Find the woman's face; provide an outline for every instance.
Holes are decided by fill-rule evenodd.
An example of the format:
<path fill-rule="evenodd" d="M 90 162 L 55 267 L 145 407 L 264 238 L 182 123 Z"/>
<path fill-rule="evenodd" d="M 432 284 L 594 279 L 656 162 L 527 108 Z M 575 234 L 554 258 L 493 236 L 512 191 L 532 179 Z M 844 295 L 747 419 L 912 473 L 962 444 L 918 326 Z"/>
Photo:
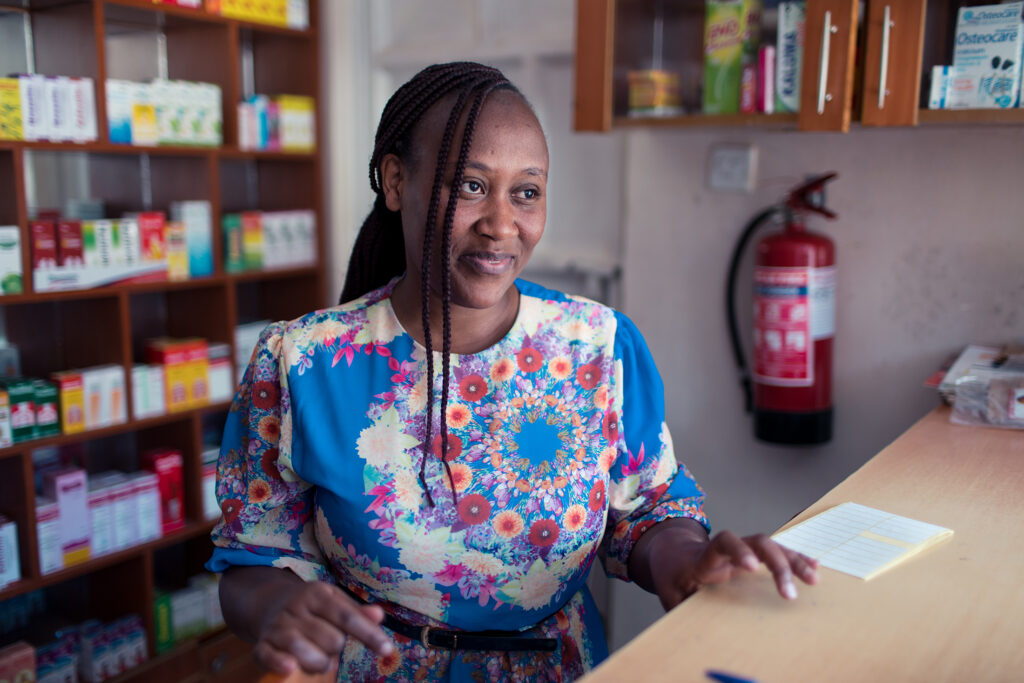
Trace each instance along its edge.
<path fill-rule="evenodd" d="M 540 124 L 526 103 L 516 93 L 498 90 L 488 96 L 479 114 L 458 196 L 451 237 L 451 268 L 452 304 L 477 310 L 516 304 L 512 289 L 545 228 L 548 150 Z M 428 110 L 414 132 L 412 159 L 402 162 L 390 155 L 381 162 L 388 209 L 401 212 L 406 249 L 407 276 L 421 285 L 423 232 L 426 221 L 439 146 L 454 98 L 447 98 Z M 433 246 L 432 289 L 439 297 L 441 290 L 441 238 L 443 222 L 465 122 L 465 113 L 454 137 L 456 144 L 450 152 L 436 220 Z"/>

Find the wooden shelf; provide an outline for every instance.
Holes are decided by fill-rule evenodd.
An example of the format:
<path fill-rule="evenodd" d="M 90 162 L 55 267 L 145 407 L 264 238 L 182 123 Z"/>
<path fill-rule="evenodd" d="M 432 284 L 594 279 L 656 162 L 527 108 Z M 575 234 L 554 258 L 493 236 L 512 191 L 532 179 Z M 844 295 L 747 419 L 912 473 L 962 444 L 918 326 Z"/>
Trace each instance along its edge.
<path fill-rule="evenodd" d="M 699 114 L 673 116 L 655 116 L 617 117 L 613 119 L 613 126 L 618 128 L 685 127 L 705 127 L 726 126 L 730 127 L 749 126 L 782 126 L 795 128 L 798 116 L 796 113 L 778 113 L 770 114 L 705 115 Z"/>
<path fill-rule="evenodd" d="M 241 150 L 236 147 L 211 147 L 171 145 L 141 146 L 100 142 L 88 142 L 12 141 L 0 141 L 0 150 L 14 150 L 14 149 L 102 154 L 137 155 L 146 154 L 156 156 L 181 157 L 201 157 L 218 156 L 225 159 L 254 160 L 268 160 L 303 163 L 317 161 L 317 154 L 313 152 L 298 152 Z"/>
<path fill-rule="evenodd" d="M 1010 109 L 964 109 L 950 110 L 922 109 L 919 113 L 919 124 L 1024 124 L 1024 108 L 1012 108 Z"/>
<path fill-rule="evenodd" d="M 231 400 L 208 404 L 195 409 L 173 412 L 138 420 L 131 420 L 117 425 L 70 434 L 64 434 L 18 442 L 11 446 L 0 449 L 0 459 L 18 456 L 24 451 L 53 446 L 60 446 L 83 442 L 191 419 L 194 415 L 210 413 L 230 408 Z"/>
<path fill-rule="evenodd" d="M 224 147 L 218 149 L 221 159 L 256 160 L 265 160 L 299 162 L 311 162 L 317 159 L 315 153 L 309 152 L 292 152 L 257 150 L 243 150 L 231 147 Z"/>
<path fill-rule="evenodd" d="M 256 31 L 292 36 L 298 38 L 312 38 L 314 34 L 313 29 L 299 29 L 229 18 L 200 9 L 195 9 L 167 4 L 158 4 L 150 0 L 102 0 L 104 4 L 114 5 L 186 18 L 198 21 L 228 25 L 235 25 Z"/>
<path fill-rule="evenodd" d="M 22 579 L 0 590 L 0 602 L 21 594 L 73 579 L 140 556 L 156 549 L 172 545 L 210 533 L 219 520 L 199 521 L 191 520 L 186 523 L 185 527 L 154 540 L 94 558 L 79 564 L 35 578 Z"/>

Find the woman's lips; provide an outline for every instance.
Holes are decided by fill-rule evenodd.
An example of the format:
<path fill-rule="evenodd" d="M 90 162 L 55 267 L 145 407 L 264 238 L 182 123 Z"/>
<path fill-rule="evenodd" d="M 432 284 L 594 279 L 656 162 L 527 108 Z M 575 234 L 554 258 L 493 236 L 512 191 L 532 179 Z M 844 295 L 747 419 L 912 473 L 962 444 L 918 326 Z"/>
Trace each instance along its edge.
<path fill-rule="evenodd" d="M 486 275 L 501 275 L 506 273 L 511 269 L 514 260 L 512 256 L 508 254 L 481 252 L 462 254 L 460 260 L 479 272 Z"/>

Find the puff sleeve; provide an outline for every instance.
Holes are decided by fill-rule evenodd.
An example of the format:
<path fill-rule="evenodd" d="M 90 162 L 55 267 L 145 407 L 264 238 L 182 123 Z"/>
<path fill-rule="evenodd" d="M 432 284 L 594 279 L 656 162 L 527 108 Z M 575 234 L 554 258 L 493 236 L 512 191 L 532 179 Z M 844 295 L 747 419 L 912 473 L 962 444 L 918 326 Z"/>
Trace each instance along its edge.
<path fill-rule="evenodd" d="M 654 524 L 670 518 L 689 517 L 710 528 L 703 510 L 704 493 L 686 468 L 677 463 L 672 441 L 665 419 L 664 390 L 662 381 L 646 343 L 633 322 L 620 313 L 616 313 L 617 324 L 615 337 L 613 395 L 619 412 L 607 412 L 603 427 L 606 436 L 616 436 L 617 458 L 610 469 L 608 494 L 609 514 L 601 549 L 607 574 L 629 581 L 627 570 L 630 553 L 640 536 Z"/>
<path fill-rule="evenodd" d="M 271 566 L 289 569 L 305 580 L 332 581 L 314 534 L 314 503 L 312 486 L 300 478 L 292 468 L 292 419 L 287 366 L 283 359 L 282 346 L 286 323 L 273 323 L 261 335 L 228 414 L 217 467 L 217 495 L 223 516 L 211 534 L 215 548 L 206 568 L 219 573 L 231 566 Z"/>

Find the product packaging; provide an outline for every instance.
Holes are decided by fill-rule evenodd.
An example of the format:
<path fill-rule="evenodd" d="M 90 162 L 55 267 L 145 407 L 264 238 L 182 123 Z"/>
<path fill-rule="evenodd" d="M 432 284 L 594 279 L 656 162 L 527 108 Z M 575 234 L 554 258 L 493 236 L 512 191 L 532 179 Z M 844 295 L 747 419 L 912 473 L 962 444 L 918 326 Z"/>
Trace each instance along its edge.
<path fill-rule="evenodd" d="M 130 266 L 137 266 L 141 261 L 141 255 L 139 222 L 138 218 L 133 216 L 121 218 L 119 223 L 120 227 L 120 236 L 124 258 L 125 265 Z"/>
<path fill-rule="evenodd" d="M 132 99 L 131 108 L 131 130 L 132 144 L 138 146 L 154 146 L 159 144 L 159 134 L 157 122 L 156 105 L 154 101 L 152 87 L 146 83 L 133 83 L 130 90 Z"/>
<path fill-rule="evenodd" d="M 185 229 L 185 239 L 188 261 L 188 277 L 202 277 L 212 275 L 214 271 L 213 264 L 212 241 L 212 217 L 211 206 L 208 201 L 184 201 L 172 203 L 171 208 L 171 216 L 172 220 L 181 222 Z"/>
<path fill-rule="evenodd" d="M 668 116 L 681 114 L 679 75 L 673 72 L 657 69 L 631 71 L 628 73 L 629 93 L 629 116 Z"/>
<path fill-rule="evenodd" d="M 70 108 L 69 116 L 72 127 L 72 139 L 76 142 L 90 142 L 98 139 L 98 127 L 96 115 L 94 86 L 91 78 L 70 78 L 66 80 L 70 88 L 69 100 Z"/>
<path fill-rule="evenodd" d="M 757 86 L 756 84 L 757 102 L 756 107 L 758 112 L 769 114 L 774 113 L 775 95 L 775 71 L 776 55 L 775 46 L 765 45 L 760 47 L 758 55 Z"/>
<path fill-rule="evenodd" d="M 164 535 L 184 527 L 183 469 L 183 458 L 180 451 L 170 448 L 165 448 L 148 451 L 143 453 L 141 462 L 143 467 L 158 475 L 161 505 L 161 524 Z"/>
<path fill-rule="evenodd" d="M 208 372 L 209 400 L 213 403 L 228 401 L 232 399 L 234 391 L 232 377 L 231 351 L 229 345 L 218 343 L 211 343 L 208 348 L 209 360 Z"/>
<path fill-rule="evenodd" d="M 47 114 L 48 139 L 55 142 L 67 142 L 72 140 L 74 136 L 73 124 L 71 116 L 70 87 L 70 81 L 67 77 L 59 76 L 47 76 L 45 80 L 46 116 Z"/>
<path fill-rule="evenodd" d="M 106 84 L 106 111 L 108 122 L 110 142 L 116 144 L 132 144 L 132 102 L 134 83 L 128 81 L 113 79 L 107 79 Z"/>
<path fill-rule="evenodd" d="M 40 572 L 44 575 L 62 569 L 64 565 L 61 538 L 61 530 L 59 509 L 55 500 L 37 495 L 35 513 L 37 538 Z"/>
<path fill-rule="evenodd" d="M 190 409 L 207 405 L 210 399 L 209 378 L 209 358 L 208 341 L 198 338 L 182 340 L 186 350 L 186 360 L 188 376 L 187 389 L 187 404 Z"/>
<path fill-rule="evenodd" d="M 22 112 L 20 86 L 17 78 L 0 78 L 0 140 L 22 140 L 24 136 L 22 120 Z"/>
<path fill-rule="evenodd" d="M 20 354 L 17 346 L 12 345 L 5 342 L 0 342 L 0 377 L 12 377 L 21 375 Z"/>
<path fill-rule="evenodd" d="M 245 268 L 245 263 L 243 249 L 241 214 L 225 214 L 222 219 L 222 229 L 224 237 L 225 270 L 229 273 L 235 273 L 242 272 Z"/>
<path fill-rule="evenodd" d="M 185 225 L 179 221 L 171 220 L 165 224 L 165 234 L 167 255 L 168 279 L 173 280 L 189 280 L 189 258 Z"/>
<path fill-rule="evenodd" d="M 244 267 L 248 270 L 263 268 L 264 252 L 261 211 L 248 211 L 241 214 L 241 225 Z"/>
<path fill-rule="evenodd" d="M 60 220 L 57 225 L 58 264 L 62 267 L 81 267 L 85 266 L 83 238 L 81 222 L 77 220 Z"/>
<path fill-rule="evenodd" d="M 736 114 L 739 109 L 743 46 L 745 29 L 746 5 L 745 0 L 705 0 L 703 110 L 704 114 Z"/>
<path fill-rule="evenodd" d="M 219 447 L 215 445 L 205 445 L 202 454 L 202 494 L 204 519 L 211 520 L 218 519 L 222 514 L 216 494 L 216 485 L 217 463 L 219 456 Z"/>
<path fill-rule="evenodd" d="M 60 434 L 60 414 L 58 406 L 58 387 L 52 382 L 36 379 L 34 383 L 34 404 L 36 428 L 34 435 L 38 438 L 53 436 Z"/>
<path fill-rule="evenodd" d="M 312 152 L 315 148 L 315 103 L 312 97 L 293 95 L 279 95 L 275 97 L 278 107 L 281 150 L 289 152 Z"/>
<path fill-rule="evenodd" d="M 132 488 L 136 508 L 137 534 L 137 542 L 142 543 L 162 537 L 162 521 L 160 485 L 158 475 L 151 472 L 142 471 L 130 474 L 126 477 Z"/>
<path fill-rule="evenodd" d="M 56 501 L 59 519 L 59 534 L 63 565 L 69 566 L 88 560 L 90 556 L 91 525 L 89 516 L 87 478 L 85 469 L 70 467 L 43 473 L 43 492 L 46 497 Z"/>
<path fill-rule="evenodd" d="M 18 544 L 17 527 L 14 521 L 0 515 L 0 589 L 20 579 L 21 575 L 20 558 Z"/>
<path fill-rule="evenodd" d="M 49 139 L 48 117 L 46 111 L 46 81 L 44 76 L 38 75 L 18 75 L 19 82 L 23 139 L 27 141 L 39 141 Z"/>
<path fill-rule="evenodd" d="M 138 224 L 142 262 L 162 262 L 167 260 L 167 252 L 165 232 L 166 218 L 164 212 L 143 212 L 134 216 Z"/>
<path fill-rule="evenodd" d="M 961 7 L 958 11 L 954 40 L 953 67 L 949 89 L 949 108 L 1006 108 L 1016 106 L 1020 90 L 1022 50 L 1024 46 L 1024 24 L 1022 18 L 1023 2 L 1010 2 L 996 5 Z"/>
<path fill-rule="evenodd" d="M 775 110 L 781 112 L 799 112 L 800 93 L 804 42 L 805 18 L 805 7 L 803 2 L 780 2 L 778 8 L 778 23 L 775 78 Z"/>
<path fill-rule="evenodd" d="M 81 372 L 70 371 L 54 373 L 51 377 L 56 385 L 60 407 L 60 422 L 62 434 L 72 434 L 84 431 L 86 427 L 86 415 L 83 377 Z"/>
<path fill-rule="evenodd" d="M 0 386 L 6 389 L 10 405 L 10 412 L 11 434 L 14 442 L 21 442 L 35 438 L 35 388 L 33 380 L 22 378 L 2 378 L 0 382 Z"/>
<path fill-rule="evenodd" d="M 53 221 L 36 219 L 30 222 L 29 227 L 32 243 L 32 253 L 33 269 L 38 270 L 57 267 L 58 261 L 57 238 L 56 227 Z"/>
<path fill-rule="evenodd" d="M 13 294 L 18 294 L 22 292 L 22 261 L 20 231 L 18 226 L 0 226 L 0 294 L 6 295 Z"/>
<path fill-rule="evenodd" d="M 37 668 L 36 653 L 35 649 L 26 641 L 17 641 L 0 649 L 0 681 L 9 681 L 13 683 L 31 683 L 36 681 Z"/>
<path fill-rule="evenodd" d="M 162 371 L 164 388 L 164 412 L 175 412 L 188 409 L 190 405 L 189 398 L 190 394 L 189 385 L 192 380 L 192 370 L 188 361 L 188 346 L 180 340 L 165 338 L 148 340 L 145 351 L 147 363 L 156 365 Z"/>
<path fill-rule="evenodd" d="M 90 478 L 88 482 L 88 500 L 91 529 L 91 553 L 94 557 L 113 552 L 116 548 L 114 522 L 115 484 L 104 473 Z"/>
<path fill-rule="evenodd" d="M 13 445 L 13 440 L 10 411 L 10 404 L 8 392 L 5 388 L 0 388 L 0 448 L 5 448 Z"/>
<path fill-rule="evenodd" d="M 959 424 L 1024 429 L 1024 353 L 1009 362 L 987 367 L 975 365 L 965 374 L 955 381 L 955 396 L 950 421 Z"/>
<path fill-rule="evenodd" d="M 124 472 L 111 472 L 106 474 L 111 484 L 113 499 L 114 536 L 114 547 L 118 550 L 133 546 L 139 543 L 139 525 L 134 484 Z"/>
<path fill-rule="evenodd" d="M 172 621 L 171 598 L 169 591 L 156 590 L 154 600 L 154 629 L 155 651 L 159 655 L 173 648 L 174 644 L 174 631 Z"/>

